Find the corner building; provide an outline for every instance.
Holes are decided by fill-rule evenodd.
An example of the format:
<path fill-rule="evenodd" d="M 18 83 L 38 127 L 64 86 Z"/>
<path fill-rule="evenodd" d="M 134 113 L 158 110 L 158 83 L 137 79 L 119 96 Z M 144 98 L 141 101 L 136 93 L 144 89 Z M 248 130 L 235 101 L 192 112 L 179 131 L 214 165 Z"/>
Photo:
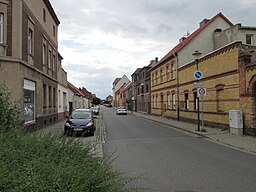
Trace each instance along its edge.
<path fill-rule="evenodd" d="M 60 23 L 49 1 L 50 0 L 0 0 L 0 8 L 1 28 L 0 38 L 0 82 L 5 84 L 11 92 L 14 99 L 19 100 L 23 115 L 24 123 L 28 129 L 33 129 L 57 122 L 58 118 L 58 97 L 57 64 L 61 62 L 62 57 L 58 54 L 58 26 Z"/>
<path fill-rule="evenodd" d="M 152 114 L 159 115 L 179 120 L 197 122 L 197 90 L 195 86 L 196 81 L 194 74 L 197 69 L 203 72 L 203 76 L 200 82 L 207 91 L 203 106 L 205 124 L 220 127 L 229 127 L 229 110 L 242 110 L 244 118 L 243 124 L 246 133 L 256 135 L 256 83 L 256 64 L 255 53 L 256 49 L 255 45 L 256 27 L 244 27 L 239 24 L 234 25 L 221 13 L 219 13 L 211 19 L 205 19 L 200 23 L 200 27 L 190 35 L 181 38 L 179 44 L 175 46 L 172 50 L 161 59 L 155 67 L 151 69 L 151 101 Z M 191 55 L 197 50 L 202 53 L 201 57 L 195 61 Z M 201 116 L 202 110 L 202 98 L 200 98 L 199 110 Z"/>

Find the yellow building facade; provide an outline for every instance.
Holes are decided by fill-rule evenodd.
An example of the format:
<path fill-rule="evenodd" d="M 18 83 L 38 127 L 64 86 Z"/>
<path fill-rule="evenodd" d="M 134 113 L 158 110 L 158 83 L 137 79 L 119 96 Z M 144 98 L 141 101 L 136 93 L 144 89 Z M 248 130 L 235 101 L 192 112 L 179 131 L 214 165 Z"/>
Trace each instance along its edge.
<path fill-rule="evenodd" d="M 229 127 L 229 110 L 242 110 L 244 117 L 244 125 L 247 132 L 255 132 L 256 128 L 256 72 L 256 67 L 253 61 L 254 57 L 252 55 L 243 55 L 241 51 L 245 49 L 241 42 L 234 42 L 203 56 L 198 62 L 198 69 L 204 74 L 200 82 L 206 90 L 206 96 L 200 99 L 199 105 L 200 115 L 204 112 L 204 120 L 205 124 L 221 127 Z M 195 122 L 197 121 L 197 90 L 195 86 L 196 81 L 194 74 L 197 69 L 195 61 L 177 68 L 177 58 L 174 54 L 170 59 L 162 63 L 151 70 L 151 109 L 153 115 L 161 115 L 170 118 Z M 255 46 L 250 48 L 255 50 Z M 253 54 L 253 51 L 248 52 Z"/>

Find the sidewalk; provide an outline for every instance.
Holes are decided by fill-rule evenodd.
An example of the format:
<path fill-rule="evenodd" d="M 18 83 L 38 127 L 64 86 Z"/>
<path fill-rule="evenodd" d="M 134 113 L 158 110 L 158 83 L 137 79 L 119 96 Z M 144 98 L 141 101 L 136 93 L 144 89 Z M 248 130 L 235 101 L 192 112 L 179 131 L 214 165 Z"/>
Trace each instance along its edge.
<path fill-rule="evenodd" d="M 252 137 L 253 136 L 239 135 L 235 135 L 230 133 L 229 130 L 223 130 L 218 128 L 206 127 L 205 125 L 204 130 L 205 128 L 206 132 L 203 132 L 197 131 L 197 124 L 196 124 L 180 121 L 164 118 L 164 117 L 149 115 L 137 112 L 133 112 L 133 114 L 139 117 L 147 119 L 167 125 L 189 133 L 196 134 L 208 139 L 212 141 L 232 148 L 252 154 L 256 155 L 256 138 Z"/>

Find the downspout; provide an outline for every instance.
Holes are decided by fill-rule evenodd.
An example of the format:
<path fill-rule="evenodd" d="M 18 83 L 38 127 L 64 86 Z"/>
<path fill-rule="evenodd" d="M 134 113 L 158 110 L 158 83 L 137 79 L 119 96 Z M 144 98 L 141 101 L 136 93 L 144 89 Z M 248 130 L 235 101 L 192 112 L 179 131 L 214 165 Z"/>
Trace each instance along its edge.
<path fill-rule="evenodd" d="M 180 121 L 180 105 L 179 90 L 179 79 L 178 64 L 178 56 L 177 52 L 173 54 L 174 58 L 176 58 L 176 66 L 177 80 L 176 86 L 177 92 L 177 120 Z"/>

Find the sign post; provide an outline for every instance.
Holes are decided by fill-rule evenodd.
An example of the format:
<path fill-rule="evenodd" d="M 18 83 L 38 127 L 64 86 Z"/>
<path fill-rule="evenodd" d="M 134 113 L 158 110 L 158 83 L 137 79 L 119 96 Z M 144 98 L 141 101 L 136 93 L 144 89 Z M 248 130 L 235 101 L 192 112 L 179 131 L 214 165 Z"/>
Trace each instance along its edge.
<path fill-rule="evenodd" d="M 201 131 L 204 132 L 205 132 L 204 125 L 204 97 L 206 97 L 207 91 L 207 89 L 203 87 L 199 88 L 197 88 L 197 96 L 202 98 L 202 127 Z"/>

